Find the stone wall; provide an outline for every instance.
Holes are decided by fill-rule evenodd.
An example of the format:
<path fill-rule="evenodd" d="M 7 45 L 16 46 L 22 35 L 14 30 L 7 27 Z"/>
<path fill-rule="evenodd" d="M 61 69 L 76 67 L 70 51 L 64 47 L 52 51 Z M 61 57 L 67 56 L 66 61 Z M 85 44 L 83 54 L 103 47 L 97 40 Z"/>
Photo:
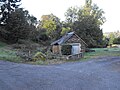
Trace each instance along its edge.
<path fill-rule="evenodd" d="M 85 49 L 86 47 L 82 40 L 79 38 L 74 34 L 66 43 L 80 43 L 81 45 L 82 52 L 85 52 Z"/>

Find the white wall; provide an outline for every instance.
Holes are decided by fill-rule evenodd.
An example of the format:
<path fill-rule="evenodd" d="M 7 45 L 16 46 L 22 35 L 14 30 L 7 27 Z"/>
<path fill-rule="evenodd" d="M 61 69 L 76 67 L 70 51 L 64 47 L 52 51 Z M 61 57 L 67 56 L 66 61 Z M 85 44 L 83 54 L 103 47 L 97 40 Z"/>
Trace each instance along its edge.
<path fill-rule="evenodd" d="M 81 44 L 79 43 L 73 43 L 72 46 L 72 55 L 77 54 L 79 54 L 81 50 Z"/>

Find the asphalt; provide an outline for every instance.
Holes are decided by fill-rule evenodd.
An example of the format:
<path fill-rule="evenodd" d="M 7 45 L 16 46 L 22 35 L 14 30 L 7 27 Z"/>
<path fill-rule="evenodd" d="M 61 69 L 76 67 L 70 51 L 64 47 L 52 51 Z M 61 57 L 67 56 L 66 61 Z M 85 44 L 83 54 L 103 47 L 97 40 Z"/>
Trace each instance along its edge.
<path fill-rule="evenodd" d="M 68 63 L 56 65 L 36 65 L 20 64 L 4 61 L 0 60 L 0 90 L 120 90 L 120 57 L 100 57 L 102 58 L 98 58 L 87 61 L 76 62 L 72 63 Z"/>

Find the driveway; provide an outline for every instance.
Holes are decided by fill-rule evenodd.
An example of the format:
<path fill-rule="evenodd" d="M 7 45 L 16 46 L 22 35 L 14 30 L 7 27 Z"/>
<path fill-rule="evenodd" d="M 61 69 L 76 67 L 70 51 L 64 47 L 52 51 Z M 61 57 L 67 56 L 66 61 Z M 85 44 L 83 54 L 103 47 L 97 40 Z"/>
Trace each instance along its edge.
<path fill-rule="evenodd" d="M 87 61 L 76 62 L 72 63 L 68 63 L 56 65 L 47 65 L 49 66 L 41 65 L 36 65 L 20 64 L 4 61 L 0 61 L 0 90 L 120 90 L 120 57 L 100 57 L 102 58 L 98 58 Z"/>

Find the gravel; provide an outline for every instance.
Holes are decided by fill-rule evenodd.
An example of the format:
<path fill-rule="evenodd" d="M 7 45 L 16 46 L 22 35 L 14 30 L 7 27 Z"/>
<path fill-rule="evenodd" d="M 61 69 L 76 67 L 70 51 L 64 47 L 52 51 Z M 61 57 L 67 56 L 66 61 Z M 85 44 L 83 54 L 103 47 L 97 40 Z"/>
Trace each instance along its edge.
<path fill-rule="evenodd" d="M 98 58 L 87 61 L 85 61 L 69 63 L 54 65 L 34 65 L 24 64 L 20 64 L 4 61 L 1 60 L 0 63 L 0 90 L 120 90 L 120 57 L 100 57 L 102 58 Z"/>

